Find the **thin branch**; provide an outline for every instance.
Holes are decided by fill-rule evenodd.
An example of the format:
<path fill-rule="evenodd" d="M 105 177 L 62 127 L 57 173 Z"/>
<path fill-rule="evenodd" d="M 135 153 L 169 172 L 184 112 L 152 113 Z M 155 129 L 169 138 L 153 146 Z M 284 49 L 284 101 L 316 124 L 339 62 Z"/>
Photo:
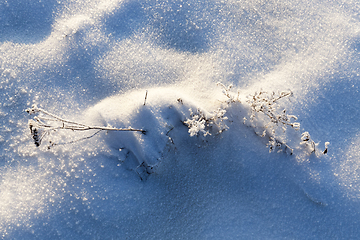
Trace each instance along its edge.
<path fill-rule="evenodd" d="M 29 124 L 30 130 L 36 146 L 40 146 L 41 143 L 44 137 L 52 131 L 63 130 L 61 129 L 68 130 L 76 131 L 99 130 L 95 134 L 91 135 L 91 136 L 68 142 L 67 143 L 73 143 L 82 140 L 90 138 L 94 136 L 101 131 L 129 131 L 140 132 L 144 134 L 146 133 L 146 130 L 133 128 L 129 127 L 130 128 L 117 128 L 97 126 L 91 126 L 73 121 L 66 120 L 54 114 L 50 113 L 43 109 L 34 106 L 30 109 L 25 110 L 30 114 L 34 114 L 39 113 L 47 117 L 41 116 L 36 116 L 33 120 L 29 120 Z M 58 122 L 62 125 L 57 124 L 52 125 L 51 122 Z M 51 146 L 58 145 L 60 144 L 51 143 Z M 66 143 L 61 143 L 61 145 L 66 144 Z M 44 123 L 49 122 L 51 123 Z"/>
<path fill-rule="evenodd" d="M 126 128 L 115 128 L 109 127 L 95 126 L 91 126 L 76 122 L 67 120 L 57 116 L 57 115 L 50 113 L 43 109 L 34 106 L 30 109 L 25 110 L 30 114 L 37 113 L 42 113 L 49 116 L 53 118 L 35 117 L 34 119 L 38 122 L 40 126 L 47 128 L 52 128 L 52 126 L 46 124 L 40 121 L 41 120 L 51 121 L 55 121 L 63 123 L 64 124 L 60 127 L 54 128 L 52 129 L 68 129 L 76 131 L 92 130 L 96 130 L 117 131 L 136 131 L 144 133 L 146 132 L 146 130 L 140 129 L 130 128 L 132 127 Z M 65 125 L 65 123 L 72 124 L 76 125 L 74 126 L 70 125 L 70 126 Z"/>
<path fill-rule="evenodd" d="M 148 90 L 146 90 L 145 99 L 144 100 L 144 104 L 143 104 L 145 107 L 147 98 L 148 92 Z"/>
<path fill-rule="evenodd" d="M 101 132 L 103 130 L 99 130 L 97 131 L 93 134 L 89 136 L 77 139 L 72 141 L 61 143 L 52 143 L 50 140 L 50 144 L 52 145 L 48 146 L 49 149 L 51 146 L 61 145 L 70 144 L 84 140 L 89 139 L 93 137 L 97 134 Z"/>
<path fill-rule="evenodd" d="M 51 117 L 57 120 L 58 121 L 65 123 L 75 124 L 78 125 L 85 126 L 87 125 L 83 124 L 67 120 L 61 118 L 51 113 L 50 113 L 43 109 L 39 108 L 38 108 L 35 106 L 34 106 L 30 109 L 25 110 L 30 114 L 30 115 L 34 113 L 42 113 Z M 50 119 L 45 119 L 48 120 Z M 54 119 L 53 121 L 55 121 Z"/>

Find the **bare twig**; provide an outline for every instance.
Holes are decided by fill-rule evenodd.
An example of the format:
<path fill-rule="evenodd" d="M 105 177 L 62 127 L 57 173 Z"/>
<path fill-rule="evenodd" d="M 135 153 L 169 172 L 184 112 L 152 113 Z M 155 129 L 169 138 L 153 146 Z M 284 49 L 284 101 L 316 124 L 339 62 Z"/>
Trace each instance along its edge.
<path fill-rule="evenodd" d="M 103 130 L 99 130 L 97 131 L 91 135 L 86 137 L 81 138 L 67 142 L 59 143 L 52 143 L 54 142 L 50 141 L 50 146 L 47 147 L 50 149 L 50 147 L 58 145 L 61 145 L 70 144 L 84 140 L 89 139 L 93 137 L 97 134 Z"/>
<path fill-rule="evenodd" d="M 225 102 L 229 104 L 231 103 L 240 102 L 241 102 L 239 96 L 240 98 L 240 91 L 238 90 L 236 98 L 231 92 L 231 89 L 233 86 L 231 83 L 227 88 L 223 83 L 219 82 L 216 84 L 221 87 L 222 87 L 222 90 L 223 94 L 229 99 Z"/>
<path fill-rule="evenodd" d="M 137 129 L 129 127 L 130 128 L 117 128 L 97 126 L 92 126 L 64 119 L 54 114 L 50 113 L 43 109 L 33 106 L 32 108 L 25 110 L 30 114 L 34 114 L 39 113 L 43 115 L 37 116 L 33 119 L 29 120 L 29 124 L 30 130 L 36 146 L 40 146 L 41 143 L 44 137 L 52 131 L 63 130 L 81 131 L 94 130 L 98 130 L 96 133 L 91 135 L 91 136 L 68 142 L 66 143 L 73 143 L 82 140 L 90 138 L 94 136 L 101 131 L 131 131 L 140 132 L 145 134 L 146 131 L 142 129 Z M 52 146 L 57 145 L 61 145 L 50 142 Z M 60 123 L 56 125 L 55 122 Z M 64 142 L 60 144 L 65 144 Z"/>
<path fill-rule="evenodd" d="M 145 106 L 146 104 L 147 97 L 148 91 L 147 89 L 146 91 L 144 103 L 143 105 Z"/>

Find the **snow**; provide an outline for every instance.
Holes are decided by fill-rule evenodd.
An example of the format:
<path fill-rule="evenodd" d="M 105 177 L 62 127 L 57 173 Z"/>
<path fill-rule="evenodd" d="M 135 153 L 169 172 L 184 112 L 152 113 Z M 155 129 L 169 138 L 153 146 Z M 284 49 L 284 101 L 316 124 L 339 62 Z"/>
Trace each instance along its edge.
<path fill-rule="evenodd" d="M 0 1 L 0 236 L 4 239 L 357 239 L 360 234 L 360 173 L 360 127 L 359 14 L 360 6 L 357 1 L 205 1 L 191 0 L 173 1 L 101 0 L 37 1 Z M 93 131 L 71 131 L 60 129 L 45 136 L 39 148 L 34 143 L 27 122 L 35 117 L 24 112 L 34 104 L 64 119 L 94 126 L 143 129 L 147 132 L 101 131 L 92 137 Z M 278 100 L 269 108 L 262 99 L 252 107 L 250 99 L 264 91 L 267 99 L 291 91 L 293 95 Z M 285 121 L 300 124 L 300 129 L 274 121 L 261 110 L 271 111 Z M 58 144 L 48 149 L 49 140 Z M 314 153 L 312 141 L 317 146 Z"/>

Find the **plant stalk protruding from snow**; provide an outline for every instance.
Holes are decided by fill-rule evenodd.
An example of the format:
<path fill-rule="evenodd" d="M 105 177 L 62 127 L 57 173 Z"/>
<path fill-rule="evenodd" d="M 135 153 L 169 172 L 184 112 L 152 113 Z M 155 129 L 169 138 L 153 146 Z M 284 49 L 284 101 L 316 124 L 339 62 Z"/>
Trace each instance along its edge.
<path fill-rule="evenodd" d="M 101 131 L 135 131 L 140 132 L 145 134 L 146 131 L 142 129 L 128 128 L 117 128 L 96 126 L 92 126 L 64 119 L 54 114 L 50 113 L 43 109 L 39 108 L 35 105 L 33 105 L 32 108 L 26 110 L 30 115 L 35 114 L 40 114 L 40 116 L 35 116 L 34 119 L 29 120 L 29 126 L 34 143 L 38 147 L 40 146 L 45 136 L 50 134 L 50 132 L 54 132 L 60 130 L 84 131 L 91 130 L 97 130 L 95 133 L 87 137 L 81 138 L 67 143 L 73 143 L 82 140 L 90 138 L 94 136 Z M 50 141 L 50 146 L 49 144 L 48 148 L 55 145 L 64 144 L 66 143 L 62 143 L 57 144 Z"/>

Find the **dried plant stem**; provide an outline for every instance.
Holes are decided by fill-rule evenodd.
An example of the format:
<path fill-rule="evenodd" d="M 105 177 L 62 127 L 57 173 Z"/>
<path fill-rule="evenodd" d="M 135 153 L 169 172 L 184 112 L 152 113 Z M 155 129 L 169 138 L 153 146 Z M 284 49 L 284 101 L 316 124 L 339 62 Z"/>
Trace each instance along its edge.
<path fill-rule="evenodd" d="M 89 136 L 81 138 L 67 142 L 58 143 L 54 143 L 50 141 L 50 146 L 47 147 L 49 148 L 56 145 L 62 145 L 75 143 L 83 140 L 89 139 L 93 137 L 97 134 L 101 132 L 103 130 L 99 130 L 97 131 L 93 134 Z"/>
<path fill-rule="evenodd" d="M 130 128 L 115 128 L 109 127 L 95 126 L 91 126 L 80 123 L 74 121 L 70 121 L 59 117 L 54 114 L 50 113 L 43 109 L 35 107 L 31 109 L 26 111 L 31 114 L 34 113 L 42 113 L 51 117 L 53 118 L 35 117 L 34 119 L 38 121 L 36 122 L 41 122 L 40 126 L 47 128 L 51 128 L 52 130 L 61 129 L 67 129 L 77 131 L 92 130 L 96 130 L 117 131 L 136 131 L 140 132 L 145 133 L 146 131 L 142 129 L 137 129 L 129 127 Z M 54 121 L 61 122 L 62 126 L 57 127 L 53 127 L 49 125 L 45 124 L 44 124 L 39 120 Z M 66 124 L 74 124 L 72 125 L 64 125 Z"/>
<path fill-rule="evenodd" d="M 42 139 L 48 134 L 52 131 L 55 131 L 63 129 L 66 130 L 78 131 L 99 130 L 90 136 L 68 142 L 67 143 L 73 143 L 82 140 L 90 138 L 94 136 L 101 131 L 129 131 L 140 132 L 144 134 L 146 131 L 142 129 L 130 128 L 132 127 L 124 128 L 117 128 L 97 126 L 92 126 L 64 119 L 43 109 L 34 106 L 31 108 L 26 110 L 29 114 L 33 114 L 40 113 L 42 116 L 37 116 L 33 119 L 29 121 L 29 125 L 31 133 L 35 142 L 35 146 L 40 146 Z M 61 143 L 57 144 L 50 141 L 51 146 L 63 144 L 67 144 L 65 143 Z"/>

